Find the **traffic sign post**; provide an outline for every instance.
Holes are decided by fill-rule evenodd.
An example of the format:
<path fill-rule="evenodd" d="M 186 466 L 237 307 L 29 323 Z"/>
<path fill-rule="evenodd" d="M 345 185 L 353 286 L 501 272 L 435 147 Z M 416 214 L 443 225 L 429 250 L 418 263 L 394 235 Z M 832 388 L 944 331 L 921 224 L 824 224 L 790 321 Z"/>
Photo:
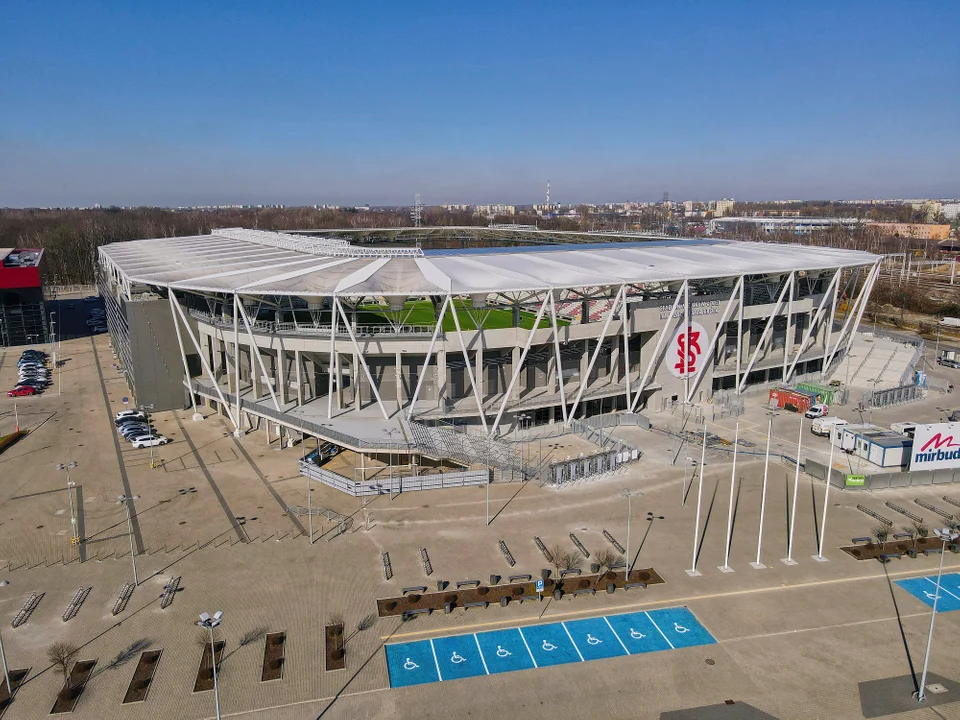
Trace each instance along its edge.
<path fill-rule="evenodd" d="M 127 404 L 128 406 L 129 399 L 128 397 L 123 397 L 122 400 L 123 403 L 126 410 Z"/>
<path fill-rule="evenodd" d="M 538 594 L 538 600 L 542 603 L 542 594 L 544 590 L 544 581 L 541 577 L 541 579 L 536 580 L 536 590 Z"/>

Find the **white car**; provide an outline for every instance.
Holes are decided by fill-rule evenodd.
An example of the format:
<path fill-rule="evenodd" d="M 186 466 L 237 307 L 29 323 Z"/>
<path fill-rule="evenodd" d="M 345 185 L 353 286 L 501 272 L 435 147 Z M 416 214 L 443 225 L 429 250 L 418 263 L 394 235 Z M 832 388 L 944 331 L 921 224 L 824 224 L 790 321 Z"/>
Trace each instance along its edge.
<path fill-rule="evenodd" d="M 115 415 L 115 420 L 121 420 L 125 418 L 132 417 L 144 417 L 144 413 L 139 410 L 133 409 L 131 410 L 126 410 L 119 412 Z"/>
<path fill-rule="evenodd" d="M 171 443 L 172 439 L 166 437 L 161 435 L 143 435 L 133 438 L 131 441 L 133 447 L 138 449 L 147 448 L 153 446 L 158 446 Z"/>

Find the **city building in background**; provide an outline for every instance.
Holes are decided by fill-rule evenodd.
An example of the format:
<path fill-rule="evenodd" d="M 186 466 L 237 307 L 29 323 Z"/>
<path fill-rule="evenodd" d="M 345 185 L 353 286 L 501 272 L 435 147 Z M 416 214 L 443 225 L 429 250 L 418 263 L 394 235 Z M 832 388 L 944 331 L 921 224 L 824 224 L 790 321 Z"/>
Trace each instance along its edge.
<path fill-rule="evenodd" d="M 43 250 L 28 248 L 16 249 L 0 247 L 0 347 L 47 342 L 48 334 L 43 293 L 42 268 Z"/>
<path fill-rule="evenodd" d="M 887 236 L 915 239 L 936 240 L 944 240 L 950 237 L 950 224 L 912 223 L 870 223 L 870 227 L 877 229 Z"/>

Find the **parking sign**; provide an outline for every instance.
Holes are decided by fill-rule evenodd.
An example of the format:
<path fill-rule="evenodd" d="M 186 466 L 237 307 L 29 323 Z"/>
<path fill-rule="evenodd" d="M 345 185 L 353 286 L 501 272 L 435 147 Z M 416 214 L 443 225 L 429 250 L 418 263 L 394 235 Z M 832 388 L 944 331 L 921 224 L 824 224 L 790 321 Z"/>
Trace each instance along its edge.
<path fill-rule="evenodd" d="M 536 582 L 536 590 L 538 593 L 543 592 L 544 588 L 544 580 L 539 578 Z"/>

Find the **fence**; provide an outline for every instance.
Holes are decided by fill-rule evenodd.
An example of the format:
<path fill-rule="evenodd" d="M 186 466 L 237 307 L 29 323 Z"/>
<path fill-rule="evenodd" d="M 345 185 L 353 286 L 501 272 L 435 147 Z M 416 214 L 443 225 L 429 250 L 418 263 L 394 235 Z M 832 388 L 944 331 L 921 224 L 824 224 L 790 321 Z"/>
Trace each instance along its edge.
<path fill-rule="evenodd" d="M 310 325 L 297 323 L 259 320 L 250 320 L 251 331 L 264 334 L 303 335 L 325 337 L 329 338 L 332 325 Z M 362 325 L 350 324 L 355 337 L 396 336 L 408 336 L 431 337 L 436 326 L 420 325 Z M 226 317 L 191 308 L 188 313 L 196 319 L 222 329 L 233 329 L 233 317 Z M 349 337 L 346 326 L 339 322 L 336 327 L 336 336 Z M 240 328 L 245 330 L 245 325 L 241 322 Z M 439 337 L 446 337 L 441 331 Z"/>
<path fill-rule="evenodd" d="M 921 386 L 911 384 L 883 390 L 876 390 L 863 394 L 861 402 L 863 408 L 881 408 L 921 400 L 926 397 L 927 390 Z"/>
<path fill-rule="evenodd" d="M 368 496 L 457 487 L 484 485 L 490 482 L 490 471 L 486 469 L 449 472 L 413 476 L 409 475 L 396 475 L 391 479 L 378 480 L 372 479 L 356 481 L 306 461 L 299 461 L 300 474 L 335 489 L 355 497 Z"/>
<path fill-rule="evenodd" d="M 851 475 L 834 469 L 830 476 L 831 485 L 845 490 L 869 490 L 938 484 L 948 484 L 960 482 L 955 469 L 930 470 L 909 472 L 903 471 Z M 807 458 L 804 464 L 804 470 L 810 475 L 824 482 L 828 474 L 826 464 Z M 849 477 L 855 477 L 851 485 Z"/>
<path fill-rule="evenodd" d="M 599 453 L 593 455 L 566 459 L 551 463 L 545 470 L 545 480 L 559 486 L 613 471 L 625 464 L 639 459 L 643 454 L 637 449 L 633 448 L 618 451 L 612 450 Z"/>

